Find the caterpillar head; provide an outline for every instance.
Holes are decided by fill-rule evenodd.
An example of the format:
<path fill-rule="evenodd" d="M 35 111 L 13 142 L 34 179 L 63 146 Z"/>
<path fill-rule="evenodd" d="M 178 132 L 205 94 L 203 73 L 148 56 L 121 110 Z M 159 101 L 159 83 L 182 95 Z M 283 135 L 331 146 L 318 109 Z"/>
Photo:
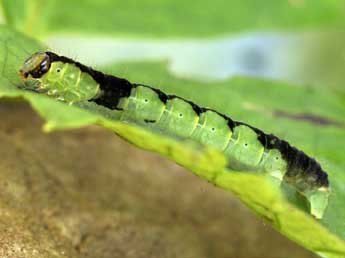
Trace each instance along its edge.
<path fill-rule="evenodd" d="M 25 89 L 41 93 L 47 92 L 47 90 L 42 87 L 41 79 L 49 70 L 51 66 L 51 58 L 47 53 L 43 52 L 37 52 L 32 55 L 27 59 L 25 61 L 22 67 L 19 71 L 20 76 L 23 80 L 24 84 L 20 87 Z"/>
<path fill-rule="evenodd" d="M 31 75 L 31 77 L 36 79 L 42 77 L 49 69 L 51 64 L 50 60 L 49 55 L 44 52 L 38 52 L 29 57 L 24 63 L 22 68 L 19 70 L 21 76 L 24 80 L 28 79 Z"/>
<path fill-rule="evenodd" d="M 87 73 L 81 70 L 82 65 L 68 58 L 61 56 L 59 56 L 51 52 L 39 52 L 30 56 L 24 63 L 19 72 L 24 82 L 24 88 L 33 91 L 40 93 L 44 93 L 59 100 L 72 104 L 73 103 L 83 101 L 87 101 L 98 95 L 100 91 L 98 83 Z"/>

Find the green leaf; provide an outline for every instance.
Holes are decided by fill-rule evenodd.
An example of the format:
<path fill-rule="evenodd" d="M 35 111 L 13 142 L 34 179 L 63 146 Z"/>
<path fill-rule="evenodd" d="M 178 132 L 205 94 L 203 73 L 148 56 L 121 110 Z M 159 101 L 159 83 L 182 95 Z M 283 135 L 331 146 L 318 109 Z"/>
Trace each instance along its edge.
<path fill-rule="evenodd" d="M 171 37 L 176 36 L 191 37 L 200 36 L 221 35 L 236 32 L 259 30 L 263 29 L 268 30 L 284 29 L 289 30 L 295 28 L 304 29 L 332 27 L 342 29 L 345 23 L 344 6 L 343 1 L 333 0 L 328 1 L 318 0 L 290 1 L 282 0 L 272 0 L 263 2 L 258 0 L 231 1 L 217 0 L 210 1 L 202 0 L 195 2 L 180 0 L 168 0 L 116 1 L 102 0 L 98 1 L 86 0 L 52 0 L 48 1 L 36 0 L 3 0 L 7 21 L 22 31 L 31 35 L 65 33 L 101 34 L 106 35 L 121 35 L 166 36 Z"/>
<path fill-rule="evenodd" d="M 0 54 L 1 58 L 0 97 L 21 98 L 27 101 L 47 121 L 44 127 L 46 131 L 76 128 L 92 124 L 99 125 L 112 131 L 141 148 L 159 153 L 175 161 L 193 172 L 218 186 L 234 193 L 251 209 L 270 223 L 280 232 L 298 243 L 324 257 L 336 257 L 345 256 L 345 226 L 343 222 L 345 215 L 345 176 L 343 172 L 345 167 L 345 154 L 340 150 L 345 143 L 344 118 L 345 107 L 335 96 L 325 90 L 302 88 L 277 82 L 240 78 L 221 83 L 207 84 L 178 79 L 167 75 L 164 64 L 148 64 L 148 63 L 125 65 L 132 72 L 128 76 L 130 80 L 149 84 L 163 89 L 168 93 L 174 93 L 190 99 L 203 106 L 209 106 L 227 114 L 237 120 L 245 121 L 266 131 L 275 133 L 318 159 L 329 174 L 332 190 L 329 207 L 322 221 L 315 220 L 306 212 L 297 199 L 291 198 L 288 202 L 280 190 L 273 187 L 265 177 L 248 173 L 229 171 L 225 168 L 226 160 L 221 153 L 194 143 L 166 137 L 141 127 L 117 121 L 113 113 L 94 104 L 82 105 L 80 107 L 70 106 L 47 97 L 18 89 L 20 82 L 17 71 L 30 53 L 45 49 L 42 45 L 3 26 L 0 30 Z M 123 66 L 104 67 L 104 70 L 116 74 L 121 74 Z"/>

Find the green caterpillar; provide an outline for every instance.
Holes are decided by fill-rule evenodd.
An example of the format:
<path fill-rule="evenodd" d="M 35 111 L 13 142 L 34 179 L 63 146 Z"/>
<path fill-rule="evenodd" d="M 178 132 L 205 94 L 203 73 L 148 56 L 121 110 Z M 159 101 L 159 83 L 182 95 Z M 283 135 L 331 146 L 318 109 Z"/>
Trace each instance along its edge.
<path fill-rule="evenodd" d="M 327 206 L 330 192 L 328 177 L 317 162 L 299 150 L 293 147 L 287 142 L 271 134 L 266 134 L 260 130 L 245 123 L 234 121 L 230 118 L 214 110 L 200 107 L 193 103 L 178 96 L 168 95 L 157 89 L 139 84 L 133 84 L 124 79 L 102 73 L 94 70 L 69 58 L 57 55 L 51 52 L 40 52 L 32 55 L 25 62 L 20 72 L 24 81 L 33 80 L 38 82 L 34 90 L 41 93 L 45 93 L 68 103 L 73 103 L 85 101 L 91 101 L 110 109 L 121 113 L 121 119 L 131 121 L 150 124 L 150 126 L 178 136 L 191 139 L 200 143 L 222 151 L 229 160 L 229 167 L 235 170 L 259 172 L 264 172 L 281 182 L 287 182 L 308 199 L 311 214 L 318 219 L 322 218 Z"/>

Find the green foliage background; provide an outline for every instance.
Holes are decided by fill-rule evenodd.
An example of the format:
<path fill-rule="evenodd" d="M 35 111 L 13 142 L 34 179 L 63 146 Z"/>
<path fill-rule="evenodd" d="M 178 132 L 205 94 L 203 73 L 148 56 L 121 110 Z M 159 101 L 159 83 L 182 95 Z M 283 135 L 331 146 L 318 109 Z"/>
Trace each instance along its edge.
<path fill-rule="evenodd" d="M 294 195 L 289 196 L 289 201 L 263 177 L 251 174 L 228 171 L 225 167 L 226 162 L 222 154 L 206 148 L 201 148 L 192 143 L 169 138 L 135 126 L 118 122 L 109 112 L 96 106 L 83 104 L 81 108 L 68 106 L 46 97 L 18 90 L 16 86 L 20 85 L 17 70 L 30 53 L 46 49 L 43 40 L 49 36 L 65 34 L 98 36 L 103 35 L 110 36 L 182 38 L 201 37 L 229 34 L 237 32 L 261 30 L 341 30 L 345 24 L 345 4 L 341 1 L 266 1 L 264 5 L 262 1 L 199 1 L 193 4 L 185 1 L 160 1 L 154 0 L 138 1 L 77 1 L 3 0 L 1 6 L 7 25 L 0 27 L 0 66 L 2 70 L 0 80 L 0 96 L 22 98 L 28 101 L 46 121 L 45 130 L 76 128 L 92 124 L 97 124 L 115 132 L 139 147 L 159 153 L 171 159 L 218 186 L 233 192 L 247 205 L 260 216 L 266 219 L 280 232 L 307 248 L 324 257 L 345 257 L 345 172 L 345 153 L 342 148 L 345 144 L 345 100 L 336 93 L 344 89 L 319 88 L 312 85 L 302 87 L 282 82 L 250 78 L 236 78 L 221 82 L 203 83 L 179 79 L 169 74 L 164 63 L 148 63 L 110 64 L 98 69 L 117 75 L 128 69 L 128 79 L 161 88 L 165 92 L 182 96 L 204 106 L 212 107 L 238 120 L 244 121 L 264 130 L 278 135 L 317 159 L 329 174 L 332 190 L 329 207 L 322 221 L 316 221 L 305 212 L 306 208 Z M 309 114 L 315 117 L 327 118 L 328 125 L 316 124 L 312 121 L 290 118 L 301 114 Z M 277 111 L 283 112 L 292 116 L 278 116 Z"/>

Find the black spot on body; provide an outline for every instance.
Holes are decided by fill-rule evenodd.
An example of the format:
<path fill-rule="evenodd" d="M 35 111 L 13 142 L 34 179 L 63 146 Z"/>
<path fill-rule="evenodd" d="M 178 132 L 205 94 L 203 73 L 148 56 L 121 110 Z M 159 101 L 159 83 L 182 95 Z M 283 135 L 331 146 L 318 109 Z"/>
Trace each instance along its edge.
<path fill-rule="evenodd" d="M 155 120 L 144 119 L 145 122 L 148 123 L 155 123 L 157 121 Z"/>

